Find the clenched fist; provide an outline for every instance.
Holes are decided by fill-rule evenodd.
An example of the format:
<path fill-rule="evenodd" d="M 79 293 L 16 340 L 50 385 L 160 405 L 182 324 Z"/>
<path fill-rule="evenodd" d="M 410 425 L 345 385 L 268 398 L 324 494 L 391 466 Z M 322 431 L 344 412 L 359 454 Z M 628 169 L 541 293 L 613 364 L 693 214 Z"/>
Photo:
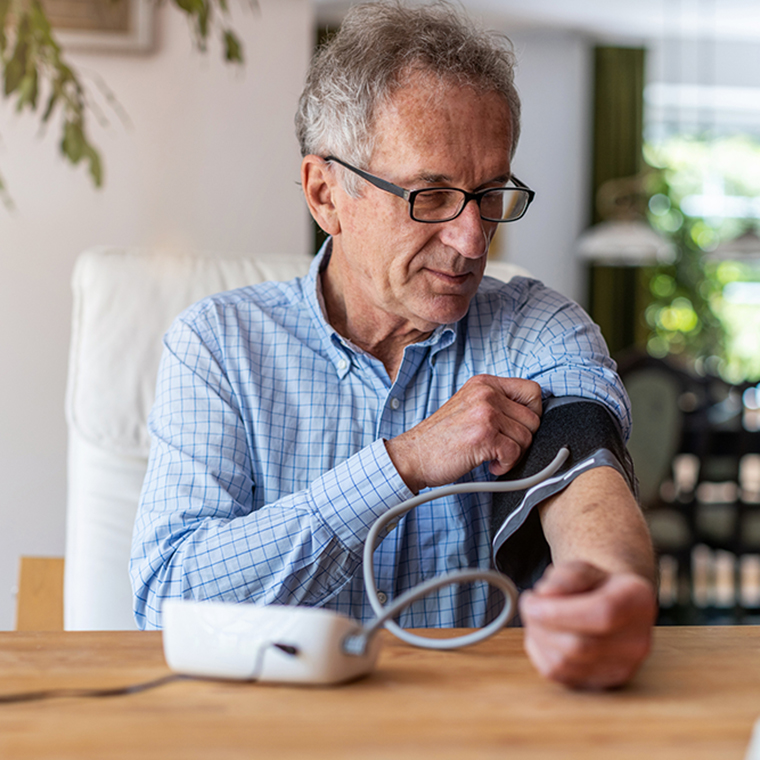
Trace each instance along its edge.
<path fill-rule="evenodd" d="M 468 380 L 462 388 L 435 413 L 413 428 L 386 443 L 388 453 L 407 486 L 415 493 L 425 488 L 450 484 L 483 462 L 490 462 L 490 472 L 497 476 L 509 472 L 530 445 L 539 425 L 542 408 L 541 389 L 535 382 L 524 379 L 479 375 Z"/>

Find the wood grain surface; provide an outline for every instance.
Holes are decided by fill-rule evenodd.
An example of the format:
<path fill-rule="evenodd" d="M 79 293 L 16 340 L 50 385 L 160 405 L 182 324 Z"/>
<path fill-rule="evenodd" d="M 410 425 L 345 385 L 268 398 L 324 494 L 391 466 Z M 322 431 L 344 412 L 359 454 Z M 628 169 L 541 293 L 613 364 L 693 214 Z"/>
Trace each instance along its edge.
<path fill-rule="evenodd" d="M 742 760 L 755 719 L 760 717 L 760 628 L 754 627 L 658 628 L 653 653 L 630 687 L 603 693 L 573 692 L 539 678 L 523 653 L 521 630 L 506 630 L 489 641 L 464 651 L 440 652 L 415 649 L 383 633 L 384 647 L 376 672 L 364 680 L 337 687 L 298 687 L 196 680 L 178 681 L 141 694 L 104 698 L 66 698 L 16 704 L 0 704 L 0 758 L 54 758 L 283 758 L 437 758 L 549 758 L 666 760 Z M 159 633 L 146 632 L 0 633 L 0 694 L 63 687 L 121 686 L 167 675 Z"/>

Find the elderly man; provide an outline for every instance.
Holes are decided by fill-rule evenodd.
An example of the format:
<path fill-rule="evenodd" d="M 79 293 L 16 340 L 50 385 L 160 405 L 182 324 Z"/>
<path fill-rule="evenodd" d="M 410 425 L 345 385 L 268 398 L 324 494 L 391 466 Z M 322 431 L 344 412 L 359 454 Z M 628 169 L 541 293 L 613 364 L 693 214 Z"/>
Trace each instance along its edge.
<path fill-rule="evenodd" d="M 507 284 L 483 276 L 488 246 L 499 224 L 523 216 L 534 194 L 511 173 L 519 129 L 519 100 L 513 84 L 513 57 L 507 40 L 481 31 L 446 4 L 411 9 L 393 1 L 355 6 L 332 42 L 314 58 L 297 117 L 304 197 L 315 220 L 330 236 L 305 279 L 246 288 L 206 299 L 180 316 L 166 337 L 151 425 L 153 447 L 136 526 L 131 568 L 138 624 L 159 627 L 161 602 L 170 597 L 324 606 L 364 620 L 372 617 L 361 577 L 361 551 L 370 526 L 378 516 L 421 490 L 458 481 L 485 481 L 515 471 L 541 443 L 543 410 L 558 400 L 585 399 L 613 420 L 613 435 L 624 440 L 629 426 L 627 399 L 597 329 L 578 306 L 534 280 L 518 278 Z M 510 537 L 512 565 L 538 541 L 549 543 L 552 564 L 520 603 L 526 650 L 541 673 L 571 686 L 608 687 L 627 681 L 647 654 L 655 609 L 653 558 L 648 534 L 624 468 L 613 457 L 576 467 L 574 475 L 538 499 L 531 512 L 542 536 L 518 527 Z M 493 504 L 489 493 L 443 498 L 408 513 L 375 551 L 375 571 L 382 598 L 393 598 L 419 582 L 452 569 L 492 564 Z M 498 598 L 484 583 L 447 587 L 414 604 L 399 617 L 404 627 L 484 625 L 498 613 Z"/>

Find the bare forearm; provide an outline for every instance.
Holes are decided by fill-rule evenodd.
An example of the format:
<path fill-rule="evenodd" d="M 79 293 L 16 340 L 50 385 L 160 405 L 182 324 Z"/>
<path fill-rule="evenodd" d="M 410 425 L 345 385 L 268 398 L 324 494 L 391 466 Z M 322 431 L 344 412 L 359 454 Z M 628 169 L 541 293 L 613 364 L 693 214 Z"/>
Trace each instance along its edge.
<path fill-rule="evenodd" d="M 622 476 L 613 468 L 603 467 L 591 470 L 578 477 L 568 488 L 542 505 L 540 511 L 543 528 L 555 562 L 582 560 L 611 573 L 633 572 L 655 583 L 655 562 L 649 531 L 640 509 Z"/>
<path fill-rule="evenodd" d="M 553 564 L 533 589 L 522 594 L 520 609 L 525 628 L 525 647 L 535 666 L 545 676 L 570 686 L 586 688 L 608 688 L 622 685 L 632 678 L 650 650 L 652 625 L 657 611 L 653 552 L 648 530 L 640 510 L 623 477 L 615 469 L 604 467 L 585 472 L 560 494 L 544 503 L 540 509 L 543 528 L 551 549 Z"/>

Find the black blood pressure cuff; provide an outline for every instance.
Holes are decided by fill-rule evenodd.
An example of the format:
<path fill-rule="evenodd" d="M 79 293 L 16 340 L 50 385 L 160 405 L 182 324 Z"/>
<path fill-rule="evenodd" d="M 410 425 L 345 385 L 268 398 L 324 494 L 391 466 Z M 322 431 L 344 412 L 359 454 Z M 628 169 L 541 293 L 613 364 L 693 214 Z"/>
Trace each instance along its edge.
<path fill-rule="evenodd" d="M 552 397 L 545 402 L 540 426 L 526 455 L 513 470 L 498 480 L 509 480 L 531 476 L 548 465 L 564 445 L 571 453 L 556 475 L 527 490 L 494 494 L 492 505 L 492 548 L 495 567 L 510 577 L 520 589 L 531 587 L 541 576 L 551 560 L 549 547 L 544 536 L 536 506 L 565 488 L 580 474 L 596 467 L 610 466 L 622 474 L 634 495 L 639 496 L 631 458 L 625 446 L 617 421 L 602 403 L 577 397 Z"/>

